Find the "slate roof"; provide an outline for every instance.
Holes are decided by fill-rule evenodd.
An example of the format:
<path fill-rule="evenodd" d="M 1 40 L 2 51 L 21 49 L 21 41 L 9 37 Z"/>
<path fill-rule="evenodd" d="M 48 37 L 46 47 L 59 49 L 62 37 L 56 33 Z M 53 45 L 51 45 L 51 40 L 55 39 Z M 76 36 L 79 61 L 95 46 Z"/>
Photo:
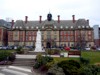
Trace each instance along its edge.
<path fill-rule="evenodd" d="M 2 27 L 11 28 L 11 23 L 4 21 L 6 20 L 0 19 L 0 26 Z"/>
<path fill-rule="evenodd" d="M 72 28 L 77 29 L 79 25 L 80 26 L 83 27 L 81 26 L 88 27 L 86 26 L 90 27 L 87 21 L 88 20 L 83 19 L 79 19 L 75 21 L 75 22 L 74 24 L 72 20 L 60 20 L 60 22 L 59 24 L 57 20 L 50 20 L 52 21 L 45 20 L 40 23 L 39 21 L 28 21 L 25 25 L 25 21 L 19 20 L 16 21 L 13 27 L 13 29 L 25 29 L 31 30 L 32 28 L 35 29 L 37 28 L 42 29 L 42 27 L 44 27 L 50 25 L 55 26 L 58 28 L 56 29 L 61 29 L 61 25 L 63 29 L 64 28 L 69 28 L 74 27 Z M 21 27 L 22 28 L 20 28 L 20 27 Z M 28 27 L 28 28 L 27 29 L 27 27 Z"/>

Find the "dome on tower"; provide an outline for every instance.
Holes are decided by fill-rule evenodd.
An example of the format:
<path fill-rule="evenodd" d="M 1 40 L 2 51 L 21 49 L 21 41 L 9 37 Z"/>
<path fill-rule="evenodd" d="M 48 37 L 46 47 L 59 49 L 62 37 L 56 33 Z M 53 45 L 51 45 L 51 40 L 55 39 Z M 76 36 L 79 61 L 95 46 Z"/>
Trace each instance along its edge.
<path fill-rule="evenodd" d="M 48 14 L 47 15 L 47 20 L 50 21 L 52 20 L 52 14 L 50 13 Z"/>

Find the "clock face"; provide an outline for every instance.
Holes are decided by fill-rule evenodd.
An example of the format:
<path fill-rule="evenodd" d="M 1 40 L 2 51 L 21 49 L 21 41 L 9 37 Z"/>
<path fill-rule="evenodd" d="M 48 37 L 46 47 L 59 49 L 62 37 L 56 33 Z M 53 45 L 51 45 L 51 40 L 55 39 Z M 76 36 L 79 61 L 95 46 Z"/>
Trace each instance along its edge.
<path fill-rule="evenodd" d="M 50 13 L 48 16 L 49 17 L 51 17 Z"/>

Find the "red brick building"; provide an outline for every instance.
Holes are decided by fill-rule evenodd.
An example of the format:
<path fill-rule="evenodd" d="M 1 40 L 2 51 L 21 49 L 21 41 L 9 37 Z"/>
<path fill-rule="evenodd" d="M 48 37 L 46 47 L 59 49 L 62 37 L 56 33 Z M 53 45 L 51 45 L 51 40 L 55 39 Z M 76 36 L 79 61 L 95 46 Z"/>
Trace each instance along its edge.
<path fill-rule="evenodd" d="M 81 19 L 75 20 L 75 15 L 72 15 L 72 20 L 60 20 L 60 15 L 58 15 L 58 20 L 53 20 L 52 18 L 52 14 L 49 13 L 46 20 L 42 20 L 42 16 L 40 16 L 38 21 L 28 21 L 28 16 L 25 17 L 25 21 L 21 20 L 17 20 L 14 25 L 14 23 L 12 23 L 12 29 L 8 30 L 8 45 L 17 45 L 24 46 L 22 45 L 31 46 L 35 46 L 36 34 L 38 29 L 40 29 L 40 30 L 42 34 L 41 37 L 42 35 L 42 45 L 45 47 L 51 47 L 68 46 L 72 47 L 77 46 L 93 46 L 94 44 L 93 30 L 94 29 L 89 26 L 89 20 Z"/>
<path fill-rule="evenodd" d="M 7 46 L 8 44 L 8 38 L 7 29 L 9 29 L 11 25 L 11 24 L 2 19 L 0 19 L 0 46 Z"/>

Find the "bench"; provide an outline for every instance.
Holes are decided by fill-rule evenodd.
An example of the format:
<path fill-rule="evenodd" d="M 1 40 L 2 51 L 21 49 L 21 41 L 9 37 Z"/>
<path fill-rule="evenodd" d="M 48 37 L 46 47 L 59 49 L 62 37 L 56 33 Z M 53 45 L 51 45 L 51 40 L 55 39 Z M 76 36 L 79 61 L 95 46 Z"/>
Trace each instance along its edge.
<path fill-rule="evenodd" d="M 70 55 L 77 56 L 81 56 L 81 51 L 68 51 L 68 58 Z"/>

